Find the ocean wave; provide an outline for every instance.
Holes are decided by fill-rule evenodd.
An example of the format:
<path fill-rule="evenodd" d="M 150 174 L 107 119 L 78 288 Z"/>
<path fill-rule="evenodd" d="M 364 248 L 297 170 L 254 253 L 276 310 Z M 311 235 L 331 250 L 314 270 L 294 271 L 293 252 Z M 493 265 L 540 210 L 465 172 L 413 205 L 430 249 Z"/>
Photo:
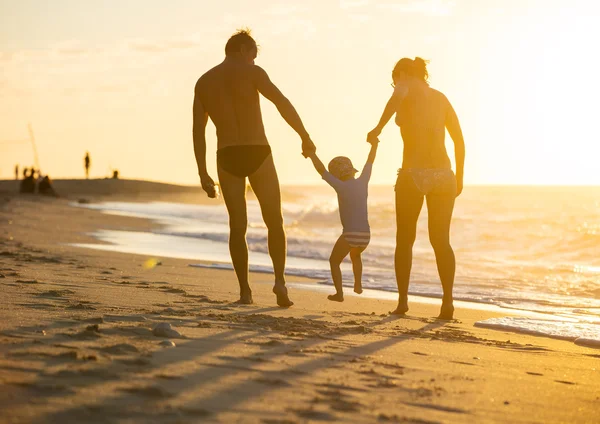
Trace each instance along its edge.
<path fill-rule="evenodd" d="M 600 347 L 600 324 L 582 320 L 559 318 L 559 317 L 545 320 L 536 318 L 518 317 L 505 317 L 501 318 L 494 318 L 476 322 L 474 326 L 485 328 L 516 332 L 526 334 L 551 337 L 557 339 L 572 341 L 579 344 L 591 347 Z"/>

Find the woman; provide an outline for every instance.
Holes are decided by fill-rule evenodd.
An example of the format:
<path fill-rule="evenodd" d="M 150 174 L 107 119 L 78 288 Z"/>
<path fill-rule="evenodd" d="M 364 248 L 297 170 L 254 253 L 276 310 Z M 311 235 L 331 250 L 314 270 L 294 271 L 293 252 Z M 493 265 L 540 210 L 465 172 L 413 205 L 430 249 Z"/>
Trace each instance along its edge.
<path fill-rule="evenodd" d="M 396 123 L 400 128 L 404 146 L 402 167 L 399 171 L 395 189 L 396 218 L 397 228 L 395 259 L 395 270 L 399 295 L 399 304 L 393 314 L 405 314 L 408 310 L 408 289 L 412 260 L 412 248 L 416 235 L 417 221 L 425 198 L 427 202 L 429 238 L 435 253 L 437 265 L 443 289 L 443 298 L 439 319 L 452 319 L 454 310 L 452 292 L 455 273 L 455 256 L 450 244 L 449 231 L 455 199 L 462 191 L 465 150 L 463 136 L 457 116 L 447 98 L 440 92 L 430 87 L 428 83 L 428 73 L 425 60 L 417 57 L 413 60 L 408 58 L 401 59 L 394 68 L 392 74 L 395 90 L 387 104 L 378 124 L 368 135 L 368 141 L 377 138 L 391 117 L 396 113 Z M 456 176 L 452 171 L 450 161 L 445 148 L 445 132 L 446 128 L 455 144 Z"/>

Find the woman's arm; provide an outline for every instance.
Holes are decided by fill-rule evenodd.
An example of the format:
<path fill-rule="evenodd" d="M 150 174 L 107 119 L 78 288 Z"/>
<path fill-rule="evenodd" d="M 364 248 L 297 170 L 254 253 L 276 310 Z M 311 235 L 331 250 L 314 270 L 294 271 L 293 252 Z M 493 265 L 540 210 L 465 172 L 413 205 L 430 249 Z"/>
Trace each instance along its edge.
<path fill-rule="evenodd" d="M 463 186 L 465 151 L 465 147 L 464 140 L 460 124 L 457 116 L 453 108 L 449 102 L 448 104 L 448 110 L 446 116 L 446 120 L 445 124 L 449 134 L 453 141 L 455 146 L 456 177 L 457 181 L 457 197 L 462 192 Z"/>
<path fill-rule="evenodd" d="M 405 98 L 408 93 L 408 88 L 400 85 L 395 88 L 394 92 L 388 101 L 385 107 L 381 117 L 378 124 L 373 130 L 368 133 L 367 137 L 367 141 L 370 143 L 374 141 L 380 134 L 383 129 L 392 117 L 397 111 L 398 104 Z"/>

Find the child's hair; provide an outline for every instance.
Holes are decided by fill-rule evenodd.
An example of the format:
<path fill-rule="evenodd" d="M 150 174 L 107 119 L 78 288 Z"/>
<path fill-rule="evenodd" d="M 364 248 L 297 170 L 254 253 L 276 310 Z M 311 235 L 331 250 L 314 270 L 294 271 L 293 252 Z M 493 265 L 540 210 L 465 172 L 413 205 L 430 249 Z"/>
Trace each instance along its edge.
<path fill-rule="evenodd" d="M 339 179 L 343 181 L 353 177 L 356 172 L 358 172 L 354 167 L 351 161 L 348 157 L 343 156 L 339 156 L 334 158 L 329 162 L 328 167 L 328 171 L 334 176 Z"/>
<path fill-rule="evenodd" d="M 414 60 L 409 58 L 403 58 L 398 61 L 394 68 L 392 72 L 392 79 L 394 80 L 399 73 L 403 72 L 410 76 L 414 77 L 428 83 L 428 78 L 429 76 L 427 68 L 428 61 L 427 61 L 417 56 Z"/>

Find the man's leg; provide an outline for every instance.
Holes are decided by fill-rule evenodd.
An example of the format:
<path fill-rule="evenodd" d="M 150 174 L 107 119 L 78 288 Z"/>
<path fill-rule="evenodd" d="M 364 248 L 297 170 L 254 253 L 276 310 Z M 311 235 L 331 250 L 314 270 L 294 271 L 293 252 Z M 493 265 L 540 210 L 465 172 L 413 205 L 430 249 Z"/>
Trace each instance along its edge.
<path fill-rule="evenodd" d="M 218 166 L 218 172 L 219 182 L 225 203 L 228 211 L 230 232 L 229 241 L 229 248 L 233 265 L 240 287 L 240 298 L 238 302 L 244 304 L 249 304 L 253 303 L 252 295 L 248 280 L 248 249 L 246 239 L 247 222 L 246 199 L 246 182 L 245 178 L 240 178 L 229 173 Z"/>
<path fill-rule="evenodd" d="M 329 260 L 332 278 L 336 292 L 336 294 L 328 296 L 328 299 L 334 301 L 343 302 L 344 300 L 343 296 L 342 275 L 340 266 L 343 259 L 347 256 L 350 251 L 350 247 L 345 239 L 343 235 L 341 235 L 336 242 L 331 253 Z"/>
<path fill-rule="evenodd" d="M 396 223 L 397 227 L 395 259 L 395 270 L 399 296 L 398 307 L 391 314 L 404 315 L 408 310 L 408 291 L 410 276 L 412 265 L 412 249 L 416 236 L 417 222 L 423 203 L 423 195 L 414 184 L 410 175 L 404 175 L 400 174 L 396 184 L 395 191 Z"/>
<path fill-rule="evenodd" d="M 450 194 L 427 195 L 429 238 L 435 253 L 437 266 L 443 290 L 443 294 L 442 305 L 439 318 L 442 319 L 452 320 L 454 311 L 452 294 L 455 274 L 455 256 L 452 248 L 450 244 L 450 225 L 456 194 L 451 192 Z"/>
<path fill-rule="evenodd" d="M 279 182 L 272 155 L 269 155 L 255 172 L 249 176 L 250 183 L 260 205 L 263 218 L 268 230 L 268 249 L 273 265 L 275 280 L 275 284 L 273 291 L 277 297 L 278 306 L 287 307 L 294 305 L 288 297 L 285 285 L 285 265 L 287 249 L 285 231 L 283 225 L 283 218 L 281 208 L 281 198 Z"/>
<path fill-rule="evenodd" d="M 362 286 L 362 269 L 363 271 L 362 256 L 361 258 L 362 252 L 366 249 L 363 247 L 355 247 L 350 249 L 350 256 L 352 264 L 354 279 L 354 292 L 360 295 L 363 291 Z"/>

